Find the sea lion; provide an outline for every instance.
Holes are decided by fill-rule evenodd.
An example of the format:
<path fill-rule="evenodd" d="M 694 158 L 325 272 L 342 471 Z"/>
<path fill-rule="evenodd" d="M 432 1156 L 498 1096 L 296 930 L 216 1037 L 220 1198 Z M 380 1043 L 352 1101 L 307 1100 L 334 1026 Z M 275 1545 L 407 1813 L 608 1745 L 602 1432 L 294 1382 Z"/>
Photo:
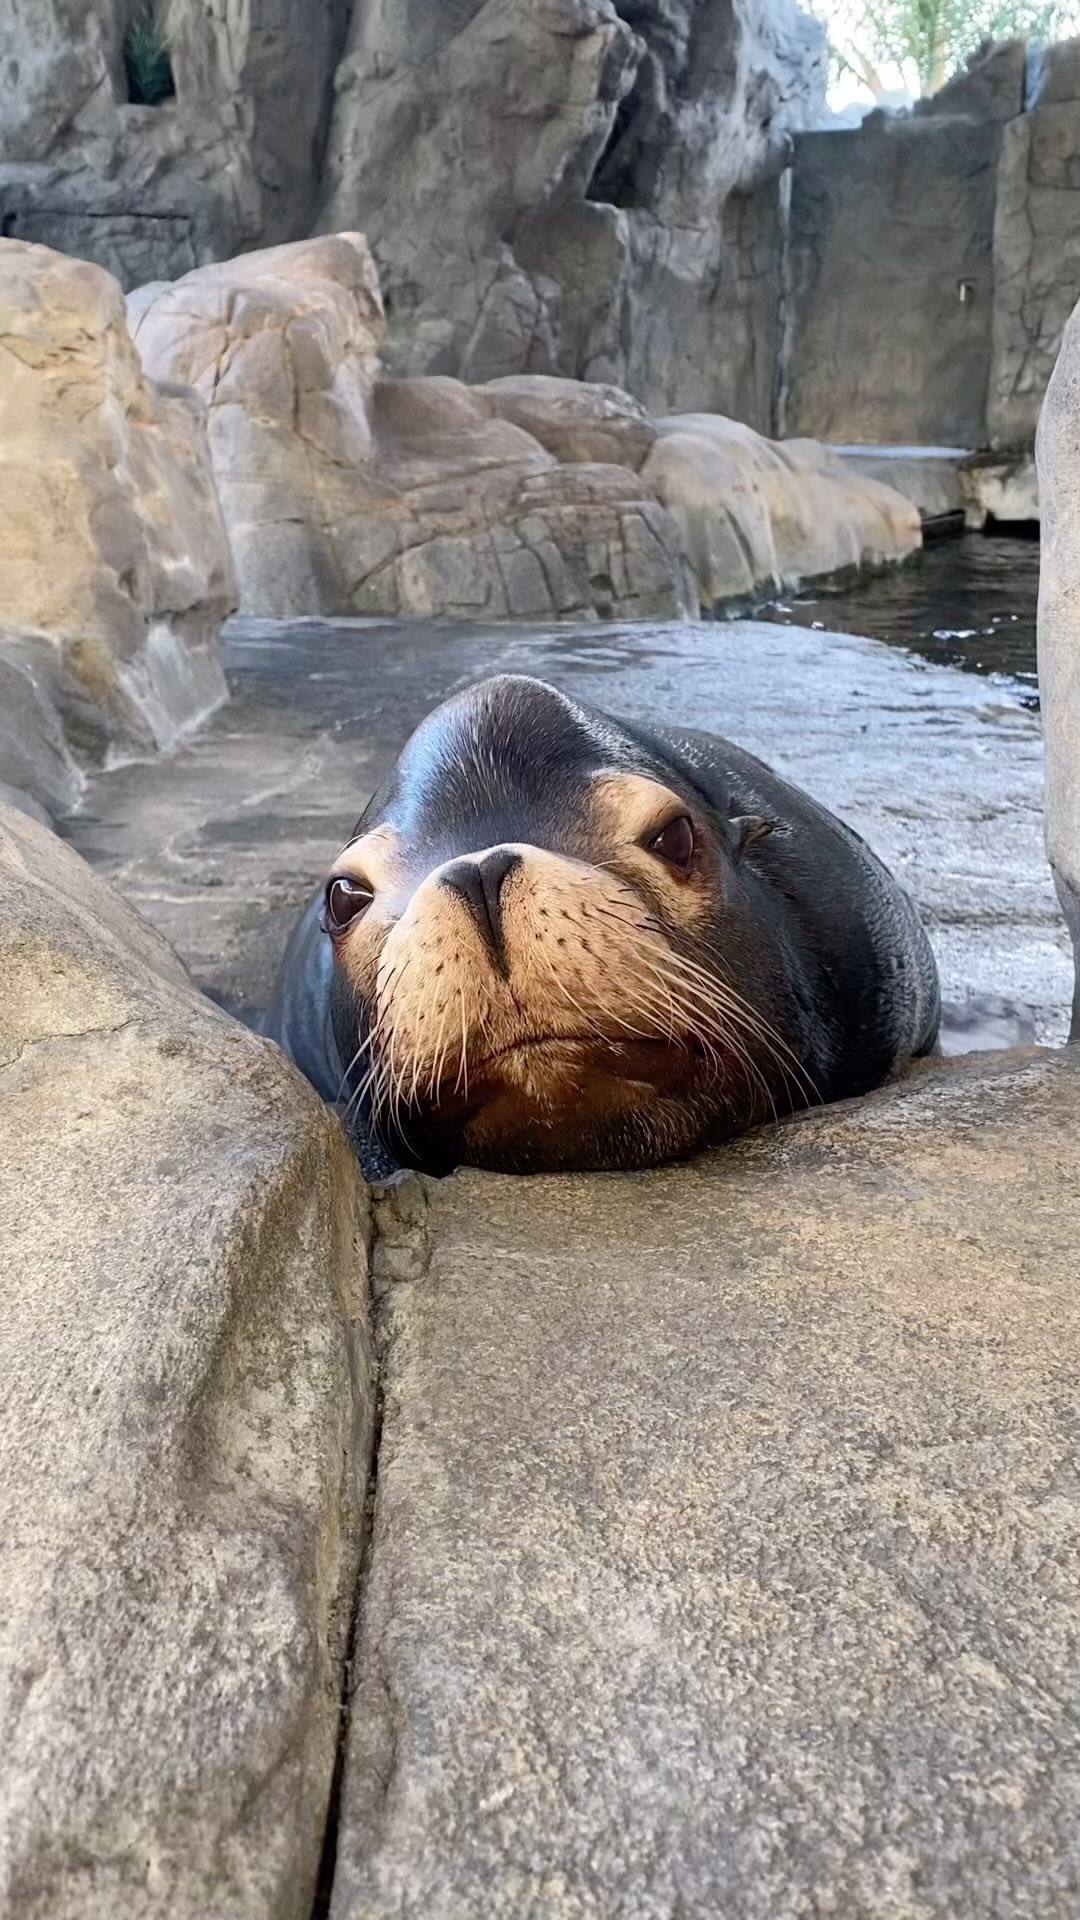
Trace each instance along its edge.
<path fill-rule="evenodd" d="M 450 698 L 419 725 L 297 926 L 285 955 L 266 1026 L 327 1099 L 358 1113 L 392 1164 L 443 1174 L 461 1163 L 512 1172 L 634 1168 L 684 1156 L 800 1106 L 865 1093 L 935 1044 L 939 1018 L 938 980 L 930 946 L 911 901 L 858 835 L 751 755 L 717 736 L 614 719 L 532 678 L 500 674 Z"/>

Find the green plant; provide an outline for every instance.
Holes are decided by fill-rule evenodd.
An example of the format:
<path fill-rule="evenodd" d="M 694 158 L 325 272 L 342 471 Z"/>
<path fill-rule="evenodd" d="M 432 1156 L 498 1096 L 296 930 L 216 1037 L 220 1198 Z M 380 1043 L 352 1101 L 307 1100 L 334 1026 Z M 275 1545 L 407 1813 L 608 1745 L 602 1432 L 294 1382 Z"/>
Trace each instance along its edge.
<path fill-rule="evenodd" d="M 159 6 L 152 0 L 143 0 L 143 4 L 131 19 L 125 36 L 123 50 L 129 103 L 154 106 L 175 95 L 175 88 L 168 32 L 163 22 Z"/>
<path fill-rule="evenodd" d="M 854 74 L 876 97 L 887 90 L 880 71 L 887 66 L 899 70 L 913 93 L 934 93 L 982 44 L 1022 36 L 1043 42 L 1075 32 L 1080 21 L 1077 0 L 817 0 L 814 9 L 828 28 L 833 71 Z"/>

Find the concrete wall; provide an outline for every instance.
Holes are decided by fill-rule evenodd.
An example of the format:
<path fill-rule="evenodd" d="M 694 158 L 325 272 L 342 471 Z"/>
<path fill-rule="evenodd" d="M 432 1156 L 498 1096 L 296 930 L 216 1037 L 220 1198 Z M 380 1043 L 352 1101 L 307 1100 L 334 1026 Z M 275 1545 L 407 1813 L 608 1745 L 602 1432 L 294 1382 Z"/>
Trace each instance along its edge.
<path fill-rule="evenodd" d="M 789 350 L 780 431 L 842 442 L 908 442 L 974 446 L 983 444 L 993 302 L 992 238 L 1000 124 L 969 119 L 899 119 L 878 114 L 858 130 L 819 133 L 799 139 L 793 175 L 789 235 Z"/>
<path fill-rule="evenodd" d="M 1080 295 L 1080 41 L 1029 51 L 1021 41 L 1001 46 L 909 116 L 872 115 L 858 128 L 802 135 L 795 142 L 787 239 L 784 344 L 776 430 L 840 441 L 1029 447 L 1065 323 Z"/>

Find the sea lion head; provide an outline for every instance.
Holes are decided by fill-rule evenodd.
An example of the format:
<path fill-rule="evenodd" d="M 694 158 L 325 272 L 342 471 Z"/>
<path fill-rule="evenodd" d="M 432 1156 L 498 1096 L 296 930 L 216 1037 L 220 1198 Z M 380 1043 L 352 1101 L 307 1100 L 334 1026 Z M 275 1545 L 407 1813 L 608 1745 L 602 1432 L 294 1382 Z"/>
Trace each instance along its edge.
<path fill-rule="evenodd" d="M 324 925 L 336 957 L 333 1022 L 352 1091 L 390 1154 L 403 1165 L 441 1173 L 461 1163 L 515 1172 L 640 1166 L 677 1156 L 765 1114 L 771 1099 L 757 1044 L 762 1021 L 736 985 L 752 936 L 742 892 L 742 851 L 763 824 L 732 821 L 696 789 L 686 769 L 628 730 L 533 679 L 506 674 L 471 687 L 435 710 L 414 733 L 335 864 L 325 889 Z"/>

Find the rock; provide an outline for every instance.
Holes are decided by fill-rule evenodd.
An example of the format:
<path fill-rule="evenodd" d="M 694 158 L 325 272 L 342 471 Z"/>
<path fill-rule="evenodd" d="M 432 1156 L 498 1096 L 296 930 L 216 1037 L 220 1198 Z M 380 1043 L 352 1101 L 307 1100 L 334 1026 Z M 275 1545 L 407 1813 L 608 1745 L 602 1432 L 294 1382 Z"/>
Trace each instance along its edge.
<path fill-rule="evenodd" d="M 1035 68 L 1032 109 L 1006 126 L 999 167 L 993 241 L 995 279 L 992 356 L 987 397 L 987 426 L 991 445 L 1008 448 L 1030 445 L 1066 321 L 1080 291 L 1080 177 L 1074 132 L 1080 104 L 1080 41 L 1047 48 Z"/>
<path fill-rule="evenodd" d="M 921 546 L 919 510 L 894 489 L 862 476 L 813 441 L 769 442 L 741 424 L 712 415 L 686 415 L 660 422 L 660 436 L 642 468 L 642 477 L 675 519 L 706 606 L 769 584 L 795 584 L 810 577 L 901 559 Z"/>
<path fill-rule="evenodd" d="M 982 527 L 988 518 L 1005 523 L 1038 523 L 1040 516 L 1035 462 L 1030 451 L 1019 451 L 1010 453 L 981 453 L 964 462 L 960 470 L 960 477 L 964 490 L 968 526 Z"/>
<path fill-rule="evenodd" d="M 860 443 L 941 443 L 972 450 L 992 445 L 1010 459 L 1031 449 L 1037 416 L 1064 326 L 1080 288 L 1080 181 L 1073 138 L 1080 92 L 1080 40 L 1041 49 L 1013 39 L 978 56 L 931 99 L 918 102 L 910 115 L 870 114 L 858 128 L 796 135 L 788 246 L 782 268 L 767 268 L 774 296 L 785 300 L 784 339 L 777 363 L 780 431 Z M 866 315 L 883 317 L 868 341 Z"/>
<path fill-rule="evenodd" d="M 1077 1748 L 1062 1679 L 1075 1662 L 1077 1511 L 1071 1414 L 1077 1397 L 1076 1250 L 1080 1237 L 1080 1056 L 1076 1049 L 932 1065 L 861 1103 L 813 1114 L 690 1164 L 638 1176 L 514 1179 L 467 1174 L 382 1202 L 378 1251 L 386 1393 L 372 1555 L 365 1589 L 331 1912 L 335 1920 L 623 1914 L 754 1920 L 808 1914 L 1066 1917 L 1075 1906 Z"/>
<path fill-rule="evenodd" d="M 86 777 L 72 756 L 52 692 L 57 676 L 49 645 L 0 629 L 0 781 L 33 797 L 46 816 L 67 813 L 80 801 Z"/>
<path fill-rule="evenodd" d="M 640 470 L 657 437 L 657 425 L 639 403 L 617 387 L 535 375 L 522 375 L 487 382 L 477 396 L 488 401 L 494 414 L 527 432 L 556 460 L 566 463 L 596 463 Z"/>
<path fill-rule="evenodd" d="M 0 781 L 0 809 L 7 808 L 23 813 L 43 826 L 51 829 L 54 824 L 47 810 L 26 790 L 10 784 L 5 781 Z"/>
<path fill-rule="evenodd" d="M 829 452 L 844 461 L 845 470 L 878 481 L 901 493 L 917 507 L 924 522 L 968 511 L 969 505 L 962 470 L 966 455 L 963 449 L 926 447 L 880 447 L 856 445 L 846 446 L 831 445 Z M 984 512 L 975 523 L 981 526 L 985 517 Z"/>
<path fill-rule="evenodd" d="M 647 419 L 626 395 L 584 394 L 571 406 L 565 382 L 473 390 L 453 379 L 380 380 L 381 305 L 373 265 L 362 237 L 342 234 L 244 257 L 132 295 L 132 331 L 151 375 L 189 383 L 206 399 L 215 475 L 231 537 L 243 611 L 263 615 L 400 612 L 507 617 L 668 616 L 696 609 L 696 598 L 672 521 L 636 474 L 608 462 L 621 448 L 639 464 L 649 431 Z M 514 419 L 527 417 L 567 454 L 590 456 L 585 464 L 564 465 Z"/>
<path fill-rule="evenodd" d="M 0 23 L 0 69 L 10 76 L 0 136 L 0 218 L 3 232 L 95 260 L 128 287 L 179 273 L 247 246 L 296 237 L 309 229 L 313 214 L 341 28 L 340 0 L 275 0 L 272 7 L 225 0 L 213 7 L 167 4 L 150 9 L 164 25 L 171 92 L 154 105 L 140 104 L 124 57 L 128 24 L 140 11 L 125 0 L 108 0 L 88 10 L 79 0 L 25 0 Z"/>
<path fill-rule="evenodd" d="M 452 373 L 474 382 L 528 371 L 625 384 L 649 406 L 735 406 L 735 385 L 752 370 L 751 325 L 768 311 L 757 295 L 777 238 L 775 186 L 792 128 L 813 123 L 824 94 L 824 34 L 791 0 L 746 0 L 703 8 L 691 0 L 472 0 L 457 10 L 420 0 L 393 7 L 364 0 L 353 11 L 328 144 L 323 229 L 361 228 L 371 242 L 388 302 L 390 370 L 402 374 Z M 740 320 L 718 331 L 714 318 L 720 302 Z M 773 195 L 757 197 L 765 177 L 773 176 Z"/>
<path fill-rule="evenodd" d="M 1061 905 L 1071 934 L 1076 969 L 1072 1021 L 1073 1037 L 1080 1037 L 1080 755 L 1076 749 L 1080 723 L 1080 307 L 1068 322 L 1039 423 L 1036 450 L 1041 518 L 1041 550 L 1038 615 L 1038 666 L 1045 754 L 1045 814 L 1047 851 Z"/>
<path fill-rule="evenodd" d="M 733 415 L 765 431 L 772 429 L 775 362 L 779 353 L 784 201 L 779 175 L 789 161 L 791 134 L 816 124 L 825 101 L 826 47 L 820 23 L 788 0 L 739 0 L 725 6 L 700 6 L 692 0 L 632 0 L 622 9 L 645 45 L 629 92 L 587 190 L 589 199 L 610 205 L 624 234 L 620 272 L 608 300 L 611 317 L 592 351 L 609 352 L 627 342 L 615 374 L 655 412 L 710 410 Z M 606 260 L 586 259 L 575 303 L 589 313 Z M 574 283 L 563 292 L 563 305 L 573 313 Z M 576 370 L 600 378 L 585 359 Z"/>
<path fill-rule="evenodd" d="M 912 109 L 913 116 L 962 116 L 985 120 L 1008 121 L 1024 110 L 1028 79 L 1029 57 L 1028 46 L 1021 37 L 983 47 L 930 98 L 917 99 Z"/>
<path fill-rule="evenodd" d="M 0 511 L 6 545 L 0 579 L 0 623 L 50 649 L 55 667 L 49 694 L 60 710 L 70 740 L 82 754 L 100 759 L 110 744 L 126 753 L 170 746 L 226 697 L 216 641 L 221 620 L 234 604 L 232 571 L 207 453 L 204 420 L 189 397 L 157 390 L 143 375 L 126 329 L 123 300 L 116 283 L 98 268 L 18 241 L 0 241 L 0 401 L 5 425 L 0 450 Z"/>
<path fill-rule="evenodd" d="M 337 1738 L 341 1662 L 355 1570 L 371 1420 L 365 1325 L 365 1200 L 343 1135 L 281 1055 L 198 998 L 165 942 L 57 839 L 20 814 L 0 808 L 0 1286 L 3 1290 L 0 1527 L 4 1613 L 0 1653 L 0 1909 L 24 1920 L 195 1920 L 306 1916 L 310 1912 Z"/>

